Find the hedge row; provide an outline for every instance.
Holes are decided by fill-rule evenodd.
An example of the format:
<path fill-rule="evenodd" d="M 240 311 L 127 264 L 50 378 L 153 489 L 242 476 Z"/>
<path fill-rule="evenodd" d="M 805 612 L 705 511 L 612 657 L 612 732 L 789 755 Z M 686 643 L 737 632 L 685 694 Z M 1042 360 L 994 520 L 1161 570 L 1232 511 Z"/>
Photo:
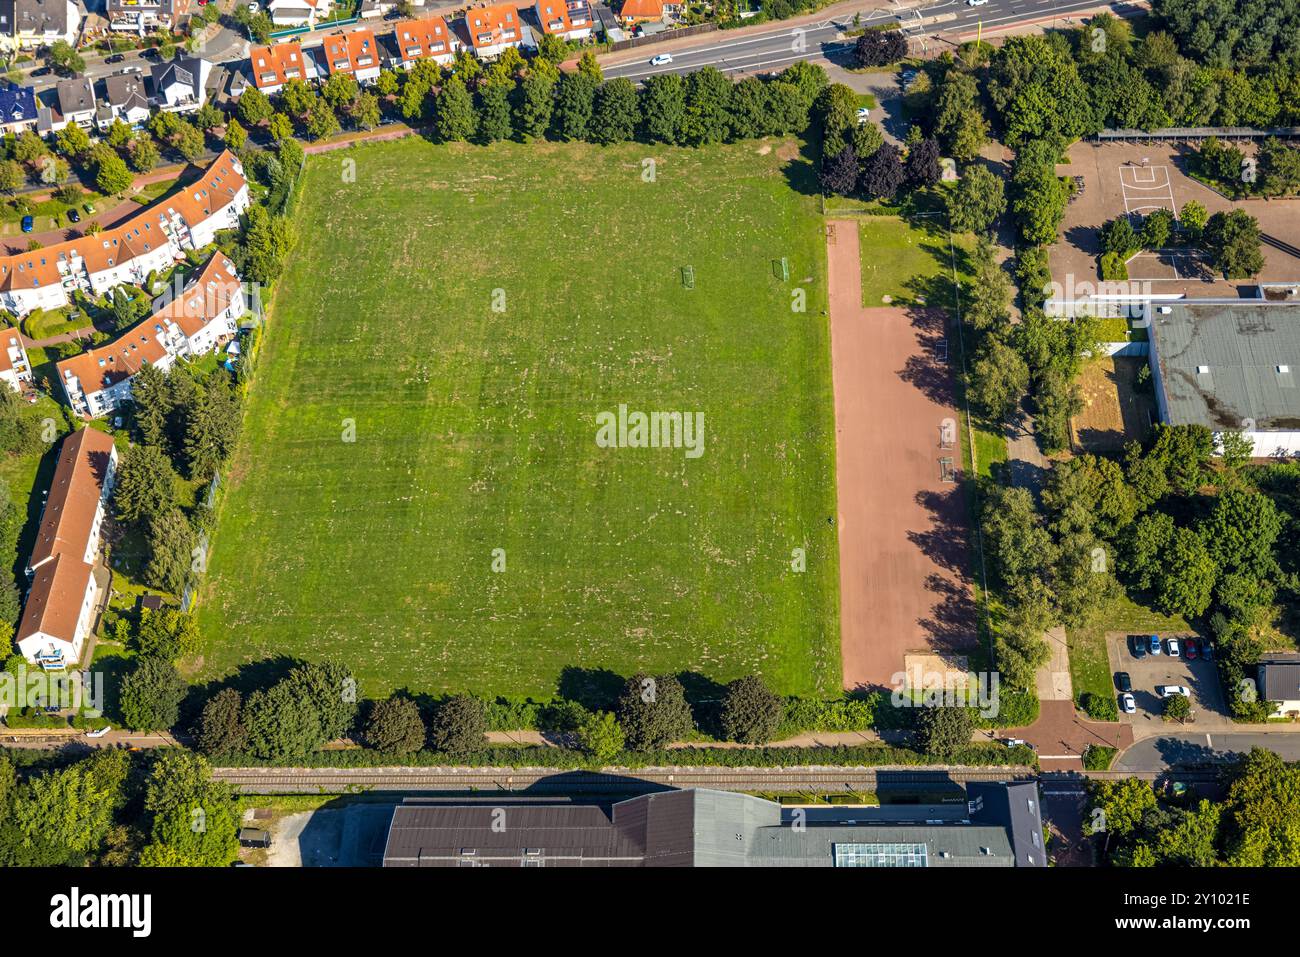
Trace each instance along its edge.
<path fill-rule="evenodd" d="M 245 754 L 214 759 L 214 764 L 228 768 L 265 767 L 349 768 L 405 766 L 436 767 L 444 766 L 537 768 L 577 770 L 662 767 L 774 767 L 839 766 L 960 766 L 1035 767 L 1035 753 L 1028 747 L 970 746 L 942 759 L 905 748 L 869 745 L 859 746 L 794 748 L 790 747 L 741 748 L 693 747 L 643 752 L 625 752 L 600 765 L 578 749 L 540 746 L 497 747 L 456 754 L 425 750 L 397 757 L 362 748 L 318 752 L 299 758 L 267 762 Z"/>

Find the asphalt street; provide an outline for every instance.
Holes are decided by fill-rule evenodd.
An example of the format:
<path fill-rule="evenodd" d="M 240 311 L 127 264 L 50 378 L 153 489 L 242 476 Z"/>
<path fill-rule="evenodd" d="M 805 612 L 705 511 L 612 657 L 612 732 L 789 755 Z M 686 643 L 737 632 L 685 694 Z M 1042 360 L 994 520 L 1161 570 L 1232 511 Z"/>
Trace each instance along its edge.
<path fill-rule="evenodd" d="M 1300 734 L 1285 732 L 1229 733 L 1180 732 L 1154 736 L 1138 741 L 1118 758 L 1113 767 L 1117 771 L 1148 771 L 1193 764 L 1220 763 L 1231 761 L 1257 747 L 1274 751 L 1288 761 L 1300 761 Z"/>
<path fill-rule="evenodd" d="M 844 34 L 851 26 L 851 16 L 845 16 L 796 27 L 774 27 L 771 31 L 732 37 L 727 31 L 715 33 L 688 47 L 670 52 L 674 62 L 654 67 L 648 61 L 659 51 L 653 44 L 645 48 L 643 58 L 603 68 L 606 78 L 626 77 L 638 82 L 656 73 L 685 73 L 707 65 L 728 73 L 776 72 L 797 61 L 846 55 L 854 40 Z M 1069 18 L 1074 12 L 1102 7 L 1098 0 L 991 0 L 978 6 L 970 6 L 963 0 L 945 0 L 939 3 L 914 8 L 880 7 L 864 11 L 861 24 L 899 23 L 912 39 L 917 53 L 938 42 L 951 44 L 980 29 L 1003 28 L 1013 23 Z M 1128 5 L 1115 4 L 1118 10 Z"/>

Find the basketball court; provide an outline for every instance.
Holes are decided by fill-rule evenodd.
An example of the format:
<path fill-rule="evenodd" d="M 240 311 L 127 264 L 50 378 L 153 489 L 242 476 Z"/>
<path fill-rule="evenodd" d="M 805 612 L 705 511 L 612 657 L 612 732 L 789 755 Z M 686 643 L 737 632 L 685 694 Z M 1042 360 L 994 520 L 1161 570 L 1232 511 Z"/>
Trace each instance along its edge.
<path fill-rule="evenodd" d="M 975 645 L 975 608 L 968 576 L 969 556 L 968 516 L 960 471 L 961 453 L 945 312 L 938 310 L 862 306 L 858 224 L 852 220 L 827 223 L 832 360 L 836 419 L 838 523 L 841 588 L 841 642 L 845 688 L 891 688 L 908 660 L 951 661 Z"/>
<path fill-rule="evenodd" d="M 1131 218 L 1135 216 L 1145 216 L 1160 208 L 1169 209 L 1177 218 L 1178 212 L 1169 167 L 1165 165 L 1147 165 L 1145 160 L 1141 163 L 1124 163 L 1119 166 L 1119 180 L 1124 208 Z"/>
<path fill-rule="evenodd" d="M 1068 161 L 1057 167 L 1057 172 L 1074 178 L 1077 187 L 1068 205 L 1060 231 L 1062 239 L 1049 247 L 1050 271 L 1059 284 L 1098 282 L 1098 261 L 1101 254 L 1099 231 L 1105 222 L 1126 213 L 1139 229 L 1141 218 L 1162 207 L 1179 217 L 1188 201 L 1197 201 L 1210 214 L 1241 208 L 1256 218 L 1265 237 L 1263 252 L 1266 265 L 1257 279 L 1266 282 L 1290 282 L 1300 278 L 1300 199 L 1251 200 L 1235 202 L 1199 182 L 1186 172 L 1195 159 L 1189 144 L 1078 141 L 1069 148 Z M 1141 253 L 1127 264 L 1130 283 L 1151 283 L 1155 292 L 1193 296 L 1234 295 L 1234 286 L 1253 285 L 1256 280 L 1230 281 L 1208 268 L 1200 251 L 1178 248 Z"/>

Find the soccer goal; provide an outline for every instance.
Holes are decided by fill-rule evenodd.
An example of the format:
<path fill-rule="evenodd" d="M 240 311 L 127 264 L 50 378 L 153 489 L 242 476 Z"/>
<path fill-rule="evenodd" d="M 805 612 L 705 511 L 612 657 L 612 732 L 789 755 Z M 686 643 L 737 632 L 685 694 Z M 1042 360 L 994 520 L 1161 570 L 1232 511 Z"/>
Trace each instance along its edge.
<path fill-rule="evenodd" d="M 693 266 L 688 265 L 681 267 L 681 280 L 684 287 L 692 290 L 695 286 L 695 275 Z"/>
<path fill-rule="evenodd" d="M 779 280 L 786 282 L 789 280 L 789 269 L 787 257 L 782 257 L 778 260 L 772 260 L 773 275 Z"/>

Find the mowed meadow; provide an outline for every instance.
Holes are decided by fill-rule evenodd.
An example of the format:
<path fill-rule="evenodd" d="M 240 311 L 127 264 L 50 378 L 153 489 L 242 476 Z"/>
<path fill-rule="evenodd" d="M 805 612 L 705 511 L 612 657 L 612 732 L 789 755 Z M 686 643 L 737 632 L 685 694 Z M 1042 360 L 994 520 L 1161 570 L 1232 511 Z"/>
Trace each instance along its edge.
<path fill-rule="evenodd" d="M 266 658 L 339 658 L 353 669 L 366 696 L 399 690 L 545 696 L 600 671 L 696 672 L 719 681 L 758 671 L 783 693 L 834 695 L 840 687 L 833 422 L 822 230 L 815 199 L 790 187 L 788 166 L 800 162 L 794 142 L 769 141 L 700 149 L 543 143 L 448 147 L 413 138 L 310 158 L 296 212 L 298 243 L 277 289 L 239 451 L 232 462 L 198 614 L 204 638 L 196 674 L 214 678 Z M 624 404 L 631 411 L 702 414 L 703 454 L 689 459 L 684 449 L 600 447 L 596 416 Z M 806 311 L 791 309 L 796 287 L 806 294 Z M 791 567 L 796 547 L 806 554 L 806 571 Z M 694 268 L 694 289 L 682 282 L 682 266 Z M 788 283 L 772 266 L 785 256 Z"/>

